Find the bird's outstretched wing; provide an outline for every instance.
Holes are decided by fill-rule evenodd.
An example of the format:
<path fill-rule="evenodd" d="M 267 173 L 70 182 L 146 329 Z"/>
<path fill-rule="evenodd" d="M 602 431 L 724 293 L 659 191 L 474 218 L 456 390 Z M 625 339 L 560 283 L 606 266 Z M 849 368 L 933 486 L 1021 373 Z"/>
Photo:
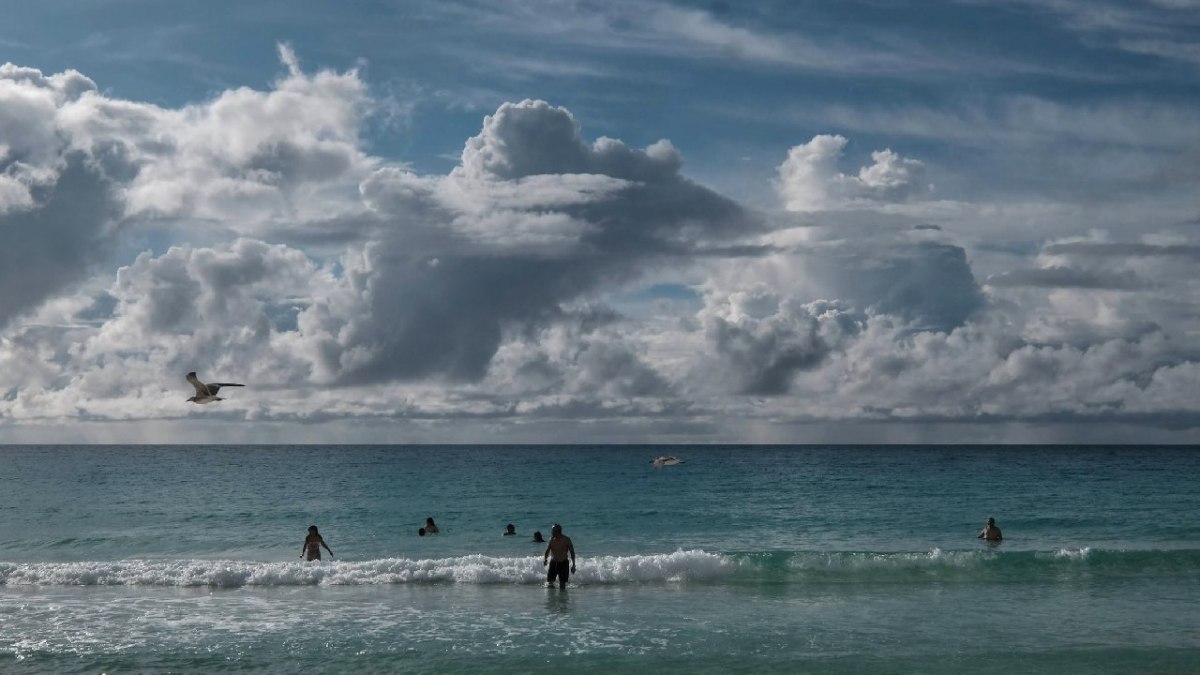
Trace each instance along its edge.
<path fill-rule="evenodd" d="M 196 396 L 206 396 L 211 395 L 207 385 L 198 380 L 195 371 L 187 373 L 186 377 L 187 381 L 192 384 L 196 391 Z"/>
<path fill-rule="evenodd" d="M 233 383 L 208 383 L 207 386 L 208 390 L 211 394 L 215 396 L 218 392 L 221 387 L 240 387 L 244 386 L 243 384 Z"/>

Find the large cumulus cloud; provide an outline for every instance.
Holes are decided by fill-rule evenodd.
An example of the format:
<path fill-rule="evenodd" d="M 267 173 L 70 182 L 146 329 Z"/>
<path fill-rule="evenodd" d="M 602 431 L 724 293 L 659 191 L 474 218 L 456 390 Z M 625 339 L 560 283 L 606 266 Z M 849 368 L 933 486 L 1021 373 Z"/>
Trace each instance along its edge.
<path fill-rule="evenodd" d="M 281 46 L 281 56 L 289 71 L 267 92 L 243 88 L 225 92 L 209 102 L 173 109 L 103 95 L 92 81 L 75 70 L 48 76 L 35 69 L 6 64 L 0 67 L 0 229 L 5 239 L 0 251 L 0 325 L 71 283 L 85 279 L 105 257 L 121 228 L 142 227 L 166 219 L 210 222 L 213 230 L 256 233 L 265 221 L 310 219 L 343 211 L 359 180 L 375 165 L 358 147 L 359 126 L 370 104 L 364 85 L 355 72 L 304 74 L 290 50 Z"/>
<path fill-rule="evenodd" d="M 686 263 L 692 251 L 760 232 L 763 223 L 755 213 L 682 176 L 680 154 L 665 141 L 640 150 L 608 138 L 586 143 L 572 114 L 536 100 L 503 105 L 466 144 L 461 165 L 447 176 L 418 175 L 395 165 L 374 169 L 339 207 L 356 218 L 359 228 L 342 255 L 322 260 L 294 247 L 249 238 L 210 247 L 175 247 L 158 256 L 147 252 L 121 270 L 95 303 L 78 301 L 75 314 L 56 317 L 68 325 L 102 305 L 98 327 L 71 354 L 84 375 L 72 378 L 68 367 L 45 379 L 54 391 L 15 395 L 11 411 L 32 411 L 31 396 L 98 394 L 88 383 L 119 363 L 123 374 L 110 384 L 168 389 L 178 373 L 199 366 L 279 388 L 304 382 L 349 387 L 435 381 L 481 384 L 503 346 L 506 363 L 525 353 L 510 382 L 495 375 L 485 383 L 495 392 L 542 397 L 538 406 L 598 410 L 594 398 L 644 399 L 672 396 L 671 386 L 617 334 L 574 330 L 570 345 L 549 349 L 544 343 L 577 319 L 571 304 L 636 278 L 649 260 Z M 212 141 L 218 160 L 199 167 L 243 167 L 262 154 L 229 155 L 227 143 Z M 235 221 L 213 206 L 208 215 L 231 230 L 253 229 L 255 209 Z M 250 128 L 272 95 L 241 92 L 263 105 L 236 108 Z M 296 138 L 323 137 L 322 117 L 291 112 L 310 127 Z M 552 394 L 529 379 L 540 364 L 556 372 Z M 217 116 L 232 96 L 225 94 L 191 115 L 199 120 Z M 153 161 L 128 176 L 127 185 L 157 185 L 143 180 Z M 126 219 L 144 216 L 143 201 L 127 202 Z M 175 167 L 202 152 L 167 152 Z M 527 130 L 544 126 L 564 133 L 527 136 Z M 317 82 L 293 70 L 286 81 Z M 321 221 L 296 217 L 298 231 Z M 7 354 L 14 361 L 29 354 L 15 348 Z M 270 206 L 279 195 L 256 195 Z M 334 184 L 346 177 L 340 173 L 324 182 Z"/>
<path fill-rule="evenodd" d="M 761 287 L 748 292 L 736 292 L 713 303 L 703 312 L 707 332 L 726 368 L 725 379 L 736 384 L 738 393 L 754 395 L 777 395 L 787 393 L 792 387 L 794 375 L 798 372 L 815 368 L 859 330 L 859 321 L 835 303 L 818 301 L 802 305 L 793 298 L 782 298 L 772 291 Z"/>
<path fill-rule="evenodd" d="M 84 98 L 65 126 L 75 143 L 93 154 L 111 156 L 132 174 L 125 188 L 127 215 L 214 220 L 244 233 L 272 219 L 306 219 L 329 214 L 323 204 L 350 191 L 374 164 L 359 148 L 360 126 L 371 105 L 365 86 L 354 70 L 343 73 L 325 70 L 309 75 L 302 72 L 291 50 L 281 44 L 279 52 L 288 72 L 267 92 L 244 87 L 224 92 L 209 102 L 172 109 L 96 96 Z M 332 200 L 335 207 L 343 206 L 345 198 Z"/>
<path fill-rule="evenodd" d="M 711 395 L 735 394 L 791 400 L 819 390 L 831 401 L 848 392 L 839 388 L 848 381 L 836 368 L 865 339 L 866 327 L 883 323 L 896 327 L 893 335 L 898 341 L 913 333 L 949 333 L 986 316 L 987 299 L 973 276 L 962 249 L 945 243 L 897 240 L 860 243 L 832 240 L 788 246 L 766 256 L 743 262 L 722 261 L 713 265 L 704 287 L 704 306 L 696 315 L 706 339 L 705 349 L 698 353 L 689 380 Z"/>
<path fill-rule="evenodd" d="M 327 272 L 297 250 L 243 238 L 219 248 L 174 247 L 158 257 L 147 253 L 118 271 L 114 279 L 88 302 L 81 297 L 43 306 L 31 322 L 10 333 L 10 338 L 0 349 L 0 390 L 10 391 L 9 403 L 0 409 L 15 417 L 51 417 L 81 413 L 100 417 L 135 418 L 184 415 L 191 411 L 176 405 L 181 374 L 190 370 L 236 374 L 260 385 L 280 386 L 307 380 L 307 364 L 291 326 L 296 312 L 331 283 Z"/>
<path fill-rule="evenodd" d="M 84 279 L 92 265 L 102 257 L 120 211 L 119 187 L 95 161 L 74 145 L 63 130 L 74 110 L 85 100 L 95 96 L 95 84 L 74 70 L 46 77 L 38 70 L 6 64 L 0 67 L 0 237 L 0 327 L 21 311 L 28 310 L 66 284 Z"/>
<path fill-rule="evenodd" d="M 582 139 L 578 123 L 570 112 L 537 100 L 505 104 L 485 120 L 481 132 L 467 141 L 460 166 L 445 177 L 430 178 L 392 169 L 379 171 L 363 184 L 363 193 L 386 226 L 381 239 L 364 252 L 372 274 L 361 288 L 357 305 L 329 310 L 326 320 L 345 323 L 329 346 L 327 370 L 346 382 L 437 376 L 470 381 L 483 377 L 506 332 L 542 326 L 560 316 L 562 304 L 595 293 L 602 284 L 617 284 L 633 279 L 650 260 L 686 257 L 702 246 L 752 235 L 762 226 L 756 214 L 682 176 L 680 154 L 665 140 L 639 150 L 605 137 L 588 144 Z"/>

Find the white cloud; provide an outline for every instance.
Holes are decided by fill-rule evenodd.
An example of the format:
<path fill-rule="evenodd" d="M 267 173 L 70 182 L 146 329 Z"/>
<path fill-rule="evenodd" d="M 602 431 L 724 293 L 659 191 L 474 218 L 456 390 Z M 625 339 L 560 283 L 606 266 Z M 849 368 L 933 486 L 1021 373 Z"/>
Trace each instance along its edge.
<path fill-rule="evenodd" d="M 640 149 L 604 136 L 589 142 L 572 112 L 535 99 L 503 104 L 464 145 L 459 166 L 444 174 L 423 174 L 367 154 L 358 137 L 373 100 L 356 72 L 305 74 L 291 49 L 280 48 L 286 73 L 267 91 L 234 89 L 177 110 L 109 97 L 78 72 L 50 76 L 9 65 L 0 70 L 0 226 L 6 229 L 0 271 L 0 418 L 16 426 L 106 420 L 288 424 L 334 424 L 341 419 L 481 429 L 500 434 L 521 425 L 604 421 L 633 428 L 725 430 L 832 420 L 954 421 L 1155 420 L 1200 424 L 1200 411 L 1183 393 L 1198 384 L 1196 240 L 1185 227 L 1124 239 L 1098 232 L 1045 243 L 1026 254 L 986 257 L 980 231 L 1034 232 L 1047 241 L 1062 204 L 931 202 L 923 163 L 883 149 L 855 173 L 840 171 L 846 138 L 824 134 L 790 149 L 777 185 L 789 211 L 766 217 L 686 177 L 681 153 L 666 139 Z M 130 229 L 159 227 L 164 220 L 188 225 L 153 231 L 194 241 L 143 253 L 116 270 L 108 253 Z M 184 406 L 186 371 L 250 383 L 217 408 Z M 617 293 L 633 297 L 648 282 L 692 289 L 687 302 L 642 301 L 625 317 L 605 305 Z M 714 43 L 747 37 L 700 23 L 688 30 L 713 31 Z"/>
<path fill-rule="evenodd" d="M 87 266 L 101 254 L 117 207 L 113 187 L 106 176 L 71 147 L 62 134 L 63 112 L 92 94 L 96 85 L 74 70 L 46 77 L 40 71 L 7 63 L 0 67 L 0 232 L 5 233 L 0 258 L 0 327 L 16 313 L 28 309 L 67 282 L 85 278 Z"/>
<path fill-rule="evenodd" d="M 866 208 L 881 204 L 903 202 L 923 196 L 932 191 L 932 186 L 924 182 L 924 165 L 916 160 L 903 158 L 889 149 L 872 152 L 873 164 L 861 168 L 857 175 L 848 175 L 838 171 L 837 164 L 848 142 L 846 138 L 838 135 L 818 135 L 806 144 L 794 146 L 789 150 L 787 158 L 778 168 L 779 180 L 777 187 L 787 209 L 791 211 L 803 212 Z"/>
<path fill-rule="evenodd" d="M 1191 32 L 1196 26 L 1194 12 L 1200 5 L 1193 0 L 1151 0 L 1141 3 L 1131 3 L 1109 0 L 1020 0 L 1025 4 L 1033 5 L 1038 11 L 1049 10 L 1062 16 L 1068 27 L 1086 34 L 1099 36 L 1118 48 L 1137 54 L 1153 55 L 1173 60 L 1196 63 L 1199 56 L 1191 39 Z"/>
<path fill-rule="evenodd" d="M 244 88 L 224 92 L 211 101 L 174 110 L 105 96 L 90 79 L 75 71 L 46 76 L 39 71 L 7 64 L 0 66 L 0 227 L 8 233 L 0 258 L 0 324 L 69 283 L 85 278 L 89 266 L 102 260 L 120 228 L 135 226 L 149 217 L 207 220 L 228 231 L 258 233 L 264 223 L 282 220 L 308 220 L 342 214 L 357 197 L 357 183 L 379 164 L 358 149 L 359 126 L 371 103 L 356 72 L 303 74 L 289 49 L 280 48 L 288 73 L 267 93 Z"/>
<path fill-rule="evenodd" d="M 826 68 L 831 70 L 844 68 L 831 53 L 795 36 L 791 39 L 721 22 L 708 12 L 662 5 L 658 5 L 650 14 L 649 24 L 657 32 L 687 41 L 698 48 L 711 50 L 722 57 L 782 65 Z"/>
<path fill-rule="evenodd" d="M 582 139 L 579 123 L 568 110 L 537 100 L 525 100 L 518 103 L 504 103 L 494 114 L 485 117 L 481 132 L 467 141 L 456 176 L 504 180 L 547 174 L 599 174 L 640 181 L 662 180 L 674 176 L 682 165 L 682 158 L 669 141 L 661 140 L 641 151 L 629 148 L 619 140 L 601 137 L 588 146 Z"/>
<path fill-rule="evenodd" d="M 928 77 L 930 73 L 967 72 L 1044 72 L 1048 66 L 990 54 L 981 59 L 976 49 L 959 51 L 943 45 L 947 53 L 937 54 L 918 38 L 892 35 L 886 40 L 856 32 L 852 24 L 839 21 L 838 30 L 808 30 L 779 19 L 788 13 L 747 5 L 732 10 L 719 4 L 709 10 L 683 6 L 679 3 L 644 0 L 612 0 L 595 4 L 574 2 L 498 3 L 455 13 L 456 21 L 519 40 L 534 37 L 541 44 L 593 47 L 609 54 L 665 55 L 672 58 L 713 61 L 720 67 L 755 67 L 846 74 L 885 73 L 893 77 Z M 505 67 L 509 61 L 503 58 L 493 65 Z M 1079 75 L 1068 71 L 1057 74 Z"/>
<path fill-rule="evenodd" d="M 280 56 L 289 73 L 265 92 L 242 88 L 224 91 L 212 100 L 171 110 L 149 104 L 110 98 L 74 83 L 83 93 L 63 102 L 57 112 L 55 132 L 122 183 L 126 217 L 152 216 L 209 219 L 244 232 L 252 232 L 259 223 L 273 219 L 330 215 L 324 204 L 333 195 L 339 208 L 354 191 L 357 182 L 377 164 L 358 148 L 361 123 L 372 106 L 364 83 L 353 70 L 344 73 L 322 70 L 311 76 L 301 72 L 293 52 L 281 45 Z"/>
<path fill-rule="evenodd" d="M 379 241 L 364 252 L 373 276 L 361 289 L 361 303 L 344 317 L 346 325 L 335 344 L 343 376 L 352 380 L 439 377 L 469 381 L 482 379 L 507 330 L 542 326 L 561 314 L 561 305 L 589 295 L 611 280 L 636 277 L 647 260 L 691 254 L 698 245 L 753 234 L 760 226 L 756 216 L 735 203 L 682 177 L 680 155 L 664 140 L 638 151 L 608 137 L 584 143 L 576 120 L 567 110 L 530 100 L 506 104 L 485 119 L 481 132 L 466 142 L 461 165 L 445 177 L 425 177 L 385 168 L 363 183 L 363 194 L 385 224 Z"/>
<path fill-rule="evenodd" d="M 844 340 L 860 329 L 859 321 L 840 304 L 821 301 L 803 304 L 791 298 L 782 298 L 773 291 L 760 286 L 750 291 L 740 291 L 721 298 L 709 297 L 709 304 L 701 314 L 709 339 L 725 366 L 722 379 L 735 384 L 736 393 L 754 395 L 784 395 L 791 389 L 796 372 L 817 368 L 834 350 L 842 348 Z"/>
<path fill-rule="evenodd" d="M 12 416 L 63 415 L 78 409 L 99 417 L 182 415 L 166 403 L 124 411 L 98 383 L 104 381 L 140 398 L 171 391 L 180 373 L 193 369 L 233 374 L 262 388 L 315 383 L 375 392 L 440 385 L 442 394 L 424 397 L 429 414 L 473 414 L 456 392 L 487 379 L 498 351 L 528 341 L 529 334 L 550 334 L 572 315 L 568 307 L 609 283 L 635 278 L 648 260 L 686 259 L 695 248 L 759 231 L 758 218 L 735 203 L 682 177 L 680 155 L 664 140 L 639 151 L 607 137 L 586 144 L 571 113 L 538 101 L 504 105 L 465 146 L 463 165 L 446 176 L 421 176 L 397 167 L 381 167 L 364 176 L 353 200 L 332 203 L 361 225 L 339 260 L 324 262 L 295 247 L 244 238 L 223 245 L 174 247 L 159 255 L 146 252 L 120 271 L 101 297 L 112 299 L 98 326 L 46 333 L 77 345 L 38 388 L 20 377 L 7 383 L 16 391 L 6 413 Z M 616 335 L 598 336 L 590 330 L 574 333 L 577 344 L 554 352 L 559 388 L 552 395 L 512 388 L 513 396 L 535 395 L 534 409 L 604 411 L 604 398 L 655 399 L 670 395 L 670 386 Z M 257 135 L 236 143 L 199 134 L 188 151 L 179 153 L 173 144 L 126 179 L 138 186 L 154 162 L 190 162 L 197 157 L 220 158 L 199 167 L 244 165 L 263 141 Z M 200 121 L 215 116 L 250 127 L 273 96 L 244 91 L 222 94 L 207 108 L 191 112 Z M 311 411 L 313 394 L 277 397 L 250 410 L 225 405 L 221 414 L 261 418 Z M 386 414 L 397 402 L 372 393 L 373 404 L 332 406 L 324 414 Z M 212 208 L 207 216 L 228 230 L 252 229 L 243 214 Z M 289 110 L 296 122 L 315 138 L 323 128 L 320 114 Z M 290 86 L 308 91 L 316 78 L 306 78 L 286 51 Z M 251 190 L 246 200 L 270 208 L 278 195 Z M 337 184 L 346 178 L 338 172 L 310 179 L 319 185 Z M 512 406 L 499 400 L 474 411 L 487 415 Z M 135 129 L 123 147 L 137 147 L 145 138 Z M 298 215 L 295 228 L 308 233 L 314 221 Z M 224 177 L 191 175 L 204 184 L 224 184 Z M 4 357 L 16 360 L 28 355 L 15 343 Z M 324 107 L 319 97 L 291 102 L 297 106 Z M 179 115 L 175 111 L 142 109 L 153 117 Z M 85 114 L 90 122 L 117 118 Z M 225 107 L 239 96 L 246 105 Z M 497 392 L 507 385 L 489 379 Z"/>

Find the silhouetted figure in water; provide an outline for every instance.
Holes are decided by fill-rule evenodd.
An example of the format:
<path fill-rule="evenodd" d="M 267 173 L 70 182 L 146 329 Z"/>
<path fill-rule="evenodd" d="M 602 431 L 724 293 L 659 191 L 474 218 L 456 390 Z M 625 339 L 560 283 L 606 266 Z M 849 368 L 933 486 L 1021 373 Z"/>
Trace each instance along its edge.
<path fill-rule="evenodd" d="M 534 531 L 532 542 L 536 543 L 545 543 L 545 539 L 540 531 Z"/>
<path fill-rule="evenodd" d="M 424 529 L 427 534 L 437 534 L 439 530 L 432 517 L 427 517 L 426 522 Z"/>
<path fill-rule="evenodd" d="M 544 567 L 549 562 L 547 577 L 547 587 L 552 587 L 557 576 L 560 589 L 565 589 L 570 573 L 575 573 L 575 553 L 572 540 L 563 533 L 561 525 L 556 524 L 551 528 L 552 535 L 544 555 Z M 568 565 L 568 554 L 570 560 Z"/>
<path fill-rule="evenodd" d="M 513 536 L 517 534 L 514 524 L 510 523 L 507 524 L 505 532 L 504 531 L 503 536 Z"/>
<path fill-rule="evenodd" d="M 304 541 L 301 557 L 308 561 L 321 560 L 320 547 L 323 545 L 333 559 L 334 555 L 320 535 L 317 526 L 313 525 L 308 527 L 308 533 Z"/>
<path fill-rule="evenodd" d="M 1001 531 L 995 524 L 994 518 L 989 518 L 986 525 L 983 529 L 976 537 L 989 542 L 1001 542 L 1003 538 Z"/>

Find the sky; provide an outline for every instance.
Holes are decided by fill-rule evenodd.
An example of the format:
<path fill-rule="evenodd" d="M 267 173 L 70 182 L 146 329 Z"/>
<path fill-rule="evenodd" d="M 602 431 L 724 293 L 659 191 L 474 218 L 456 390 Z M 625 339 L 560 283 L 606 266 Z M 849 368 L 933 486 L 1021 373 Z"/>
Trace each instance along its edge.
<path fill-rule="evenodd" d="M 1197 443 L 1200 426 L 1200 0 L 525 1 L 187 2 L 47 0 L 6 8 L 0 40 L 0 443 Z M 206 381 L 245 383 L 217 404 L 193 405 L 187 371 Z"/>

